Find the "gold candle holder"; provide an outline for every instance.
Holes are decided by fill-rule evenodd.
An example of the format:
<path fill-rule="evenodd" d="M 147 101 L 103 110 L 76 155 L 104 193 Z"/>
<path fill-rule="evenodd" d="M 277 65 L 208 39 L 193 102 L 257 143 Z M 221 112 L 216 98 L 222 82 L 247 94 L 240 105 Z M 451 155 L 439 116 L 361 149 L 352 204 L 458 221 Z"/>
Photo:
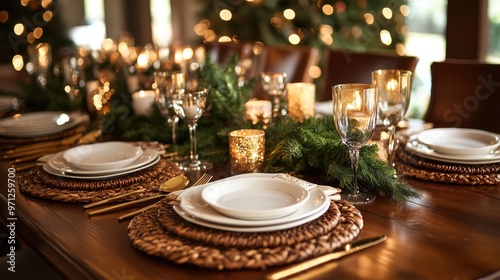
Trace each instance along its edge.
<path fill-rule="evenodd" d="M 251 129 L 242 129 L 240 130 L 236 130 L 229 133 L 229 148 L 230 156 L 231 174 L 234 175 L 245 173 L 254 173 L 261 172 L 264 165 L 265 145 L 265 133 L 263 130 Z"/>
<path fill-rule="evenodd" d="M 251 120 L 254 125 L 260 122 L 267 124 L 270 122 L 272 115 L 272 105 L 271 101 L 265 100 L 250 100 L 245 103 L 245 117 L 247 120 Z"/>
<path fill-rule="evenodd" d="M 288 83 L 286 86 L 287 92 L 288 114 L 291 117 L 296 121 L 300 122 L 307 118 L 315 116 L 315 101 L 316 97 L 315 90 L 315 84 L 311 83 Z"/>

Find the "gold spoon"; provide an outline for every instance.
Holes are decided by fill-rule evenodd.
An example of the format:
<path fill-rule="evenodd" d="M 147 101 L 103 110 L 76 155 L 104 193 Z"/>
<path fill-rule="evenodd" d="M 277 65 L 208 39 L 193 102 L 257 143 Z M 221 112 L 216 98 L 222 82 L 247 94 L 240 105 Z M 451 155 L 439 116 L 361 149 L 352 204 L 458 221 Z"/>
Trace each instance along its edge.
<path fill-rule="evenodd" d="M 158 188 L 159 192 L 171 192 L 177 190 L 185 188 L 189 183 L 189 181 L 187 177 L 183 175 L 179 175 L 173 177 L 169 179 L 165 182 L 161 184 Z M 119 195 L 106 199 L 100 201 L 86 204 L 82 208 L 87 209 L 105 204 L 116 201 L 120 199 L 128 196 L 132 194 L 142 193 L 146 191 L 146 189 L 140 189 L 131 192 Z M 157 198 L 163 196 L 162 194 L 153 196 L 147 197 L 137 200 L 126 202 L 122 204 L 116 205 L 114 206 L 120 206 L 126 204 L 126 206 L 135 203 L 139 203 Z M 100 210 L 103 210 L 111 208 L 111 210 L 118 209 L 110 207 L 106 208 Z M 93 213 L 98 211 L 94 211 Z"/>

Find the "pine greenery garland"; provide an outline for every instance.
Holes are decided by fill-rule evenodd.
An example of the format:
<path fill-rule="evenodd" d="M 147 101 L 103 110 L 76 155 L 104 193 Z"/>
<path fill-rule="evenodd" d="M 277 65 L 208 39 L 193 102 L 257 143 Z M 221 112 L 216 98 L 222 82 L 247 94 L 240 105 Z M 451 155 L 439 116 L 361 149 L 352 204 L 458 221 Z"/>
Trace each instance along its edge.
<path fill-rule="evenodd" d="M 352 174 L 350 166 L 350 160 L 347 148 L 341 141 L 335 129 L 332 115 L 321 118 L 310 118 L 301 123 L 295 122 L 289 118 L 282 118 L 266 130 L 266 161 L 265 172 L 278 172 L 317 173 L 328 182 L 336 182 L 341 189 L 352 189 Z M 397 178 L 392 168 L 385 162 L 377 158 L 377 145 L 373 144 L 361 147 L 360 154 L 358 180 L 361 190 L 379 195 L 387 195 L 398 201 L 404 202 L 413 197 L 420 197 L 418 193 L 405 183 Z"/>

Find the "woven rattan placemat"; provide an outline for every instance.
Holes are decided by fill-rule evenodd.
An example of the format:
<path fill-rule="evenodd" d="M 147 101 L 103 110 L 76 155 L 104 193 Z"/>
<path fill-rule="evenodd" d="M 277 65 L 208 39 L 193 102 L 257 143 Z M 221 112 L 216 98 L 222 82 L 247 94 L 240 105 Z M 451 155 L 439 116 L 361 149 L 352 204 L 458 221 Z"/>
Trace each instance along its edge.
<path fill-rule="evenodd" d="M 397 168 L 400 173 L 407 176 L 427 181 L 455 184 L 470 185 L 493 185 L 500 184 L 500 163 L 471 165 L 447 163 L 424 158 L 406 151 L 403 147 L 400 147 L 397 152 L 397 160 L 398 158 Z"/>
<path fill-rule="evenodd" d="M 256 233 L 247 233 L 224 231 L 200 226 L 186 221 L 177 215 L 170 205 L 163 202 L 157 207 L 136 216 L 130 223 L 128 228 L 129 236 L 132 244 L 135 248 L 148 254 L 160 257 L 179 264 L 191 264 L 200 267 L 221 270 L 248 269 L 263 269 L 275 266 L 289 264 L 331 252 L 356 238 L 363 226 L 363 220 L 359 210 L 346 201 L 332 202 L 327 212 L 317 219 L 294 228 L 276 231 Z"/>
<path fill-rule="evenodd" d="M 123 201 L 132 200 L 142 197 L 157 194 L 158 187 L 164 182 L 175 176 L 183 174 L 176 164 L 169 160 L 162 159 L 155 165 L 140 171 L 135 172 L 126 176 L 102 180 L 82 180 L 55 176 L 47 173 L 40 167 L 36 167 L 31 170 L 19 175 L 19 187 L 21 192 L 37 197 L 58 201 L 71 202 L 93 202 L 108 198 L 135 190 L 142 189 L 149 190 L 143 193 L 129 196 L 123 199 Z"/>

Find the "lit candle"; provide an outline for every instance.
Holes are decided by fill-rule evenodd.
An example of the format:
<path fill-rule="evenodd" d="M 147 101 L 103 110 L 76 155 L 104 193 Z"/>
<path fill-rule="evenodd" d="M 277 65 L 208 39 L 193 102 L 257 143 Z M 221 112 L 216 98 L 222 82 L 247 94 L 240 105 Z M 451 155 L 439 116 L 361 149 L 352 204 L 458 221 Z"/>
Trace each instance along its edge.
<path fill-rule="evenodd" d="M 136 115 L 148 116 L 150 114 L 150 110 L 152 105 L 155 101 L 155 91 L 153 90 L 142 90 L 140 91 L 135 92 L 132 94 L 133 104 L 133 108 Z"/>
<path fill-rule="evenodd" d="M 315 101 L 316 97 L 315 92 L 315 85 L 312 83 L 289 83 L 286 85 L 287 93 L 288 111 L 288 115 L 292 117 L 295 121 L 302 121 L 307 118 L 314 116 L 315 112 Z"/>
<path fill-rule="evenodd" d="M 255 124 L 259 122 L 268 123 L 271 118 L 272 112 L 272 105 L 271 101 L 265 100 L 249 100 L 249 101 L 245 103 L 245 110 L 246 114 L 245 117 L 247 120 L 251 120 L 253 124 Z"/>

